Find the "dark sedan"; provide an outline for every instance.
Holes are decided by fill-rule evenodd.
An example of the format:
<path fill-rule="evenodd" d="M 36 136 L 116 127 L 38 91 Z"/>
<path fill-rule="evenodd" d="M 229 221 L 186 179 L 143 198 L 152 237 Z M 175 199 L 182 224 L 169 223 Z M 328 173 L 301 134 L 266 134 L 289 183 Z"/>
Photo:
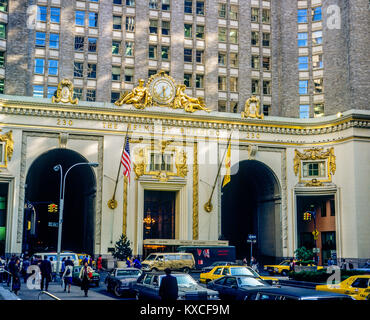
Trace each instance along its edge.
<path fill-rule="evenodd" d="M 245 300 L 245 298 L 248 294 L 248 289 L 255 288 L 260 288 L 271 287 L 268 283 L 258 278 L 253 277 L 249 276 L 225 276 L 218 279 L 207 283 L 207 288 L 218 291 L 221 300 Z"/>
<path fill-rule="evenodd" d="M 105 280 L 105 284 L 107 285 L 107 291 L 112 292 L 118 297 L 124 295 L 130 295 L 135 296 L 136 292 L 132 288 L 131 284 L 137 280 L 143 272 L 139 269 L 135 268 L 115 268 L 108 274 Z"/>
<path fill-rule="evenodd" d="M 216 266 L 222 266 L 237 265 L 237 263 L 236 262 L 226 261 L 215 261 L 210 265 L 206 267 L 202 268 L 202 273 L 205 273 L 210 271 Z"/>
<path fill-rule="evenodd" d="M 217 291 L 211 290 L 203 287 L 198 284 L 189 274 L 181 273 L 177 273 L 173 272 L 172 276 L 176 277 L 178 285 L 178 300 L 219 300 L 219 296 Z M 156 272 L 151 272 L 145 274 L 137 280 L 137 282 L 133 284 L 133 287 L 137 293 L 138 300 L 160 300 L 159 291 L 161 281 L 165 275 L 164 273 Z"/>

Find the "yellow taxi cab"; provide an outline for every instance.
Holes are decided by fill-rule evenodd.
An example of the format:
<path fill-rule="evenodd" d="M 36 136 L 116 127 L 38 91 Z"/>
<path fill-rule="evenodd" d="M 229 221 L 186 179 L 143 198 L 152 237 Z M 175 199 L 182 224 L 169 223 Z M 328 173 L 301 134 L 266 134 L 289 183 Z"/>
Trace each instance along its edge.
<path fill-rule="evenodd" d="M 200 275 L 200 280 L 198 280 L 202 283 L 207 283 L 207 282 L 215 280 L 222 277 L 226 275 L 237 275 L 239 276 L 244 275 L 262 279 L 271 284 L 278 284 L 278 279 L 276 278 L 271 277 L 261 276 L 255 271 L 251 268 L 247 266 L 237 266 L 231 265 L 233 266 L 215 266 L 211 271 L 202 273 Z"/>
<path fill-rule="evenodd" d="M 276 265 L 264 265 L 264 270 L 267 271 L 271 274 L 278 274 L 283 276 L 287 276 L 290 270 L 290 260 L 283 260 L 280 264 Z M 298 266 L 300 265 L 300 261 L 296 260 L 294 260 L 296 266 Z M 323 266 L 317 266 L 317 270 L 323 269 Z M 315 266 L 315 264 L 308 264 L 305 266 Z"/>
<path fill-rule="evenodd" d="M 318 285 L 316 286 L 316 290 L 323 291 L 333 292 L 350 295 L 357 300 L 370 300 L 370 275 L 356 275 L 350 277 L 343 281 L 338 284 Z"/>

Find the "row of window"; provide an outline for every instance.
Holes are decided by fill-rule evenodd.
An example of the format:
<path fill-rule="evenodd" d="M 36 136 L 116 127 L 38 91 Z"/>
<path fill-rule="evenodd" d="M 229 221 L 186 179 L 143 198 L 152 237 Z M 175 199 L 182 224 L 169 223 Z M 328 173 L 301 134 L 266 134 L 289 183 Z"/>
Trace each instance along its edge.
<path fill-rule="evenodd" d="M 38 6 L 37 9 L 37 21 L 42 22 L 46 22 L 48 21 L 52 23 L 60 23 L 60 17 L 61 11 L 59 7 L 50 7 L 50 11 L 49 20 L 47 20 L 47 7 L 45 6 Z"/>
<path fill-rule="evenodd" d="M 307 56 L 300 56 L 298 59 L 298 67 L 299 71 L 307 71 L 309 67 L 309 57 Z M 321 54 L 317 54 L 312 56 L 312 65 L 313 69 L 316 69 L 323 68 L 323 55 Z"/>
<path fill-rule="evenodd" d="M 265 9 L 259 10 L 261 9 L 257 8 L 251 8 L 251 22 L 258 23 L 261 21 L 263 23 L 270 23 L 271 18 L 269 9 Z M 261 18 L 260 17 L 260 11 L 261 11 Z"/>
<path fill-rule="evenodd" d="M 304 47 L 308 46 L 308 33 L 306 32 L 299 32 L 298 35 L 298 47 Z M 312 45 L 318 45 L 322 44 L 322 30 L 320 30 L 312 32 Z"/>
<path fill-rule="evenodd" d="M 321 7 L 317 7 L 310 9 L 298 9 L 297 14 L 297 22 L 300 23 L 308 23 L 308 14 L 309 10 L 311 10 L 311 14 L 312 22 L 321 21 L 322 19 L 322 7 L 320 6 Z"/>
<path fill-rule="evenodd" d="M 310 105 L 300 105 L 299 108 L 299 117 L 302 118 L 309 118 L 310 116 Z M 324 103 L 316 103 L 318 104 L 314 104 L 314 117 L 320 117 L 324 115 Z"/>
<path fill-rule="evenodd" d="M 58 60 L 53 60 L 49 59 L 47 62 L 47 71 L 48 75 L 58 76 Z M 41 75 L 45 74 L 45 59 L 40 58 L 36 58 L 35 60 L 34 71 L 35 74 L 39 74 Z"/>
<path fill-rule="evenodd" d="M 323 78 L 319 78 L 317 79 L 313 79 L 313 93 L 315 94 L 319 94 L 323 93 Z M 300 95 L 304 95 L 308 94 L 308 84 L 309 80 L 299 80 L 299 93 Z"/>

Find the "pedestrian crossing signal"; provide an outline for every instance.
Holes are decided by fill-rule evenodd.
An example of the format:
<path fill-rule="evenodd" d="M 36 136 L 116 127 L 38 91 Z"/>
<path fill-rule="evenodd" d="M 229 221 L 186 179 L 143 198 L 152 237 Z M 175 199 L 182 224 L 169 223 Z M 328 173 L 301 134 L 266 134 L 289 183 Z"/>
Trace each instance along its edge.
<path fill-rule="evenodd" d="M 48 212 L 57 212 L 58 210 L 58 205 L 54 204 L 49 204 L 48 207 Z"/>

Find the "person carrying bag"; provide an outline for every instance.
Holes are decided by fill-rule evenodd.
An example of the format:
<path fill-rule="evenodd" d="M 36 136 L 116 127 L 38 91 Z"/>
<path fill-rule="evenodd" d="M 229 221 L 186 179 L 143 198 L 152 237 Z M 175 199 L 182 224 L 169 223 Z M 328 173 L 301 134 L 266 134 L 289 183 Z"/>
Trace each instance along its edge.
<path fill-rule="evenodd" d="M 85 261 L 83 266 L 81 269 L 79 277 L 81 282 L 81 290 L 83 290 L 86 298 L 88 296 L 88 292 L 93 275 L 93 269 L 89 266 L 87 261 Z"/>

